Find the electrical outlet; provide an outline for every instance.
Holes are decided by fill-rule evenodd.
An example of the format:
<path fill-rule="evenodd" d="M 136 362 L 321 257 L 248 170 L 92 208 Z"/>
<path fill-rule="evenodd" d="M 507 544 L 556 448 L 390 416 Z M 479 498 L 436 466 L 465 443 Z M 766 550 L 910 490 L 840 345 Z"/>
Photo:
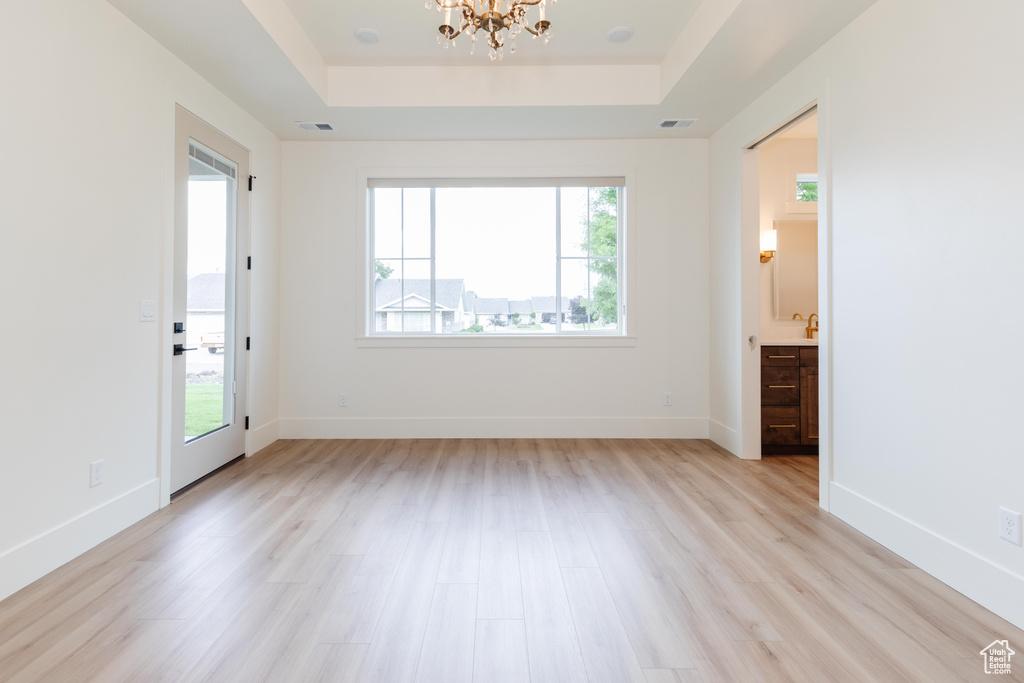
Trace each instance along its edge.
<path fill-rule="evenodd" d="M 673 406 L 673 397 L 671 392 L 665 392 L 663 406 Z"/>
<path fill-rule="evenodd" d="M 1022 539 L 1021 524 L 1022 518 L 1021 514 L 1000 506 L 999 527 L 999 534 L 1002 539 L 1017 545 L 1022 545 Z"/>
<path fill-rule="evenodd" d="M 339 394 L 339 401 L 338 403 L 339 407 L 347 407 L 347 394 L 343 393 Z"/>
<path fill-rule="evenodd" d="M 102 459 L 90 463 L 90 488 L 101 484 L 103 480 L 103 468 L 104 462 Z"/>

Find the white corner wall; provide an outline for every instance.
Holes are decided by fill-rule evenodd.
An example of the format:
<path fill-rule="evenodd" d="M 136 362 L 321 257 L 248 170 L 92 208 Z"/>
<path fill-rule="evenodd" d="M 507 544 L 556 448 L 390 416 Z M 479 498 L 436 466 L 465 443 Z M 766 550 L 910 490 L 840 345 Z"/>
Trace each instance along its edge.
<path fill-rule="evenodd" d="M 748 315 L 751 284 L 756 281 L 756 228 L 740 222 L 742 149 L 814 100 L 820 103 L 830 166 L 818 168 L 827 178 L 831 220 L 820 233 L 830 241 L 830 284 L 821 295 L 824 362 L 832 365 L 821 391 L 833 401 L 824 494 L 831 512 L 1014 624 L 1024 627 L 1024 549 L 997 538 L 998 506 L 1024 511 L 1024 467 L 1018 426 L 1024 403 L 1024 362 L 1018 343 L 1024 332 L 1021 195 L 1024 184 L 1024 139 L 1019 131 L 1024 98 L 1019 66 L 1024 63 L 1024 6 L 1014 0 L 983 0 L 968 7 L 952 0 L 881 0 L 711 138 L 711 418 L 725 430 L 742 431 L 742 376 L 757 364 L 744 344 L 758 317 Z"/>
<path fill-rule="evenodd" d="M 281 437 L 434 437 L 513 436 L 704 437 L 708 435 L 707 141 L 581 141 L 397 143 L 284 143 L 282 171 L 282 338 Z M 449 171 L 457 176 L 494 171 L 512 176 L 627 172 L 633 179 L 630 232 L 631 286 L 630 334 L 635 334 L 635 346 L 622 348 L 414 348 L 364 348 L 355 341 L 364 334 L 358 298 L 365 269 L 361 248 L 365 227 L 360 218 L 366 193 L 358 178 L 369 169 Z M 349 408 L 338 408 L 338 393 L 347 393 Z M 674 406 L 662 406 L 665 391 L 674 393 Z"/>
<path fill-rule="evenodd" d="M 2 150 L 0 218 L 0 283 L 4 333 L 0 338 L 0 549 L 0 598 L 7 596 L 155 510 L 161 505 L 161 456 L 169 445 L 159 427 L 169 411 L 170 291 L 174 103 L 180 103 L 251 150 L 259 186 L 253 197 L 252 246 L 256 266 L 252 283 L 252 334 L 257 343 L 250 359 L 251 416 L 264 435 L 250 439 L 251 448 L 276 439 L 278 376 L 277 268 L 280 144 L 268 131 L 102 0 L 42 0 L 4 6 L 5 35 L 0 44 L 0 146 Z M 158 300 L 161 312 L 157 323 L 139 323 L 139 301 Z M 89 462 L 103 458 L 105 482 L 89 489 Z"/>

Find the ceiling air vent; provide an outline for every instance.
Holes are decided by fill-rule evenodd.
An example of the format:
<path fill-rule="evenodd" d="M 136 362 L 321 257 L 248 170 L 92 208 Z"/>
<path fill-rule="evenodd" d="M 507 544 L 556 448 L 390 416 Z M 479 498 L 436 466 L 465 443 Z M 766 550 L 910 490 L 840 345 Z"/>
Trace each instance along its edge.
<path fill-rule="evenodd" d="M 659 127 L 664 129 L 677 128 L 690 128 L 698 119 L 664 119 L 659 125 Z"/>
<path fill-rule="evenodd" d="M 301 129 L 309 131 L 332 131 L 333 127 L 327 123 L 303 122 L 296 122 Z"/>

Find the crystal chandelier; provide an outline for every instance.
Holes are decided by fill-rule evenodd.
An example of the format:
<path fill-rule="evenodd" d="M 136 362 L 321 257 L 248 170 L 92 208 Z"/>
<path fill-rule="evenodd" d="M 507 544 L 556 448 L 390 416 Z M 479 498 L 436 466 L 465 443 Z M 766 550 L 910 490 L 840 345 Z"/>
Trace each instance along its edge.
<path fill-rule="evenodd" d="M 543 36 L 544 44 L 548 43 L 551 37 L 551 23 L 545 19 L 546 0 L 510 0 L 507 13 L 502 13 L 503 0 L 425 0 L 427 10 L 435 3 L 438 12 L 444 11 L 444 23 L 438 27 L 437 42 L 447 48 L 455 43 L 455 38 L 465 32 L 471 36 L 471 55 L 475 53 L 479 30 L 483 31 L 489 50 L 489 56 L 492 61 L 504 59 L 505 29 L 511 41 L 510 52 L 516 53 L 516 37 L 526 30 L 535 38 Z M 526 14 L 530 6 L 539 6 L 539 20 L 531 26 Z M 458 27 L 452 23 L 453 10 Z"/>

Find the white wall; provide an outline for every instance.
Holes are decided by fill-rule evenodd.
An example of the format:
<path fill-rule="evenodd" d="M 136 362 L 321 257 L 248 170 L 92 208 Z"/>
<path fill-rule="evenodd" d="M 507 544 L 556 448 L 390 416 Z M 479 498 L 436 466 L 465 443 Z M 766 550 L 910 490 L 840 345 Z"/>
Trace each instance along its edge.
<path fill-rule="evenodd" d="M 707 141 L 651 140 L 493 143 L 284 143 L 282 153 L 282 341 L 281 432 L 283 437 L 452 436 L 707 436 L 708 382 Z M 628 347 L 399 347 L 370 348 L 356 343 L 364 331 L 359 304 L 364 271 L 362 244 L 366 227 L 360 218 L 366 192 L 359 175 L 372 168 L 415 174 L 419 168 L 461 175 L 494 171 L 514 176 L 626 172 L 633 181 L 629 246 L 632 270 L 629 324 L 636 344 Z M 674 406 L 662 406 L 665 391 L 674 393 Z M 340 392 L 347 393 L 349 408 L 337 407 Z"/>
<path fill-rule="evenodd" d="M 1024 95 L 1018 68 L 1024 61 L 1024 5 L 1011 0 L 985 0 L 969 6 L 950 0 L 882 0 L 711 138 L 712 378 L 711 415 L 724 429 L 739 432 L 748 419 L 741 407 L 745 373 L 756 370 L 755 351 L 746 351 L 745 339 L 756 325 L 757 222 L 741 222 L 743 148 L 816 99 L 822 107 L 825 155 L 818 174 L 825 177 L 824 215 L 831 217 L 818 234 L 831 285 L 821 292 L 823 360 L 831 365 L 831 376 L 823 376 L 823 396 L 832 395 L 831 434 L 824 434 L 826 503 L 833 513 L 1018 626 L 1024 626 L 1024 550 L 997 537 L 997 506 L 1024 511 L 1024 466 L 1018 429 L 1024 402 L 1024 361 L 1018 346 L 1024 327 L 1021 209 L 1020 195 L 1024 182 L 1024 138 L 1019 134 Z"/>
<path fill-rule="evenodd" d="M 260 186 L 253 200 L 253 251 L 257 266 L 252 287 L 252 330 L 257 343 L 251 362 L 252 415 L 255 425 L 275 424 L 277 413 L 277 251 L 279 207 L 279 144 L 276 138 L 102 0 L 45 0 L 4 6 L 5 33 L 0 45 L 0 150 L 0 193 L 0 284 L 4 332 L 0 338 L 0 537 L 0 599 L 158 508 L 160 500 L 161 455 L 168 443 L 159 426 L 169 410 L 170 270 L 173 181 L 173 113 L 176 100 L 250 149 Z M 139 300 L 157 300 L 161 307 L 158 323 L 139 323 Z M 90 461 L 105 460 L 105 481 L 95 489 L 87 486 Z"/>
<path fill-rule="evenodd" d="M 796 173 L 817 173 L 817 139 L 801 139 L 777 138 L 758 147 L 760 218 L 760 231 L 770 230 L 776 220 L 793 221 L 816 221 L 817 213 L 789 213 L 789 204 L 795 203 Z M 759 265 L 760 337 L 763 343 L 805 338 L 806 322 L 799 320 L 776 319 L 774 303 L 774 280 L 778 259 L 774 259 L 768 263 Z M 806 318 L 817 309 L 800 311 Z M 813 298 L 813 289 L 802 290 L 809 297 Z M 809 275 L 808 283 L 814 281 L 813 275 Z"/>

